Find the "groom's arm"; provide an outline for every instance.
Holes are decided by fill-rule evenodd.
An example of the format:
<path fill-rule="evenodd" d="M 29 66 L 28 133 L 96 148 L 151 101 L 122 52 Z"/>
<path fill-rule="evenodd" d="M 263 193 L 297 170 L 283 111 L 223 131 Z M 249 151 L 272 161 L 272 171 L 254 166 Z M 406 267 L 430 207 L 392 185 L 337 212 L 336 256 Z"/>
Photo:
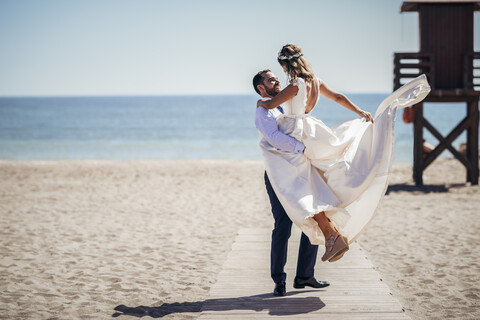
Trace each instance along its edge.
<path fill-rule="evenodd" d="M 255 124 L 257 128 L 268 143 L 274 147 L 281 150 L 293 153 L 303 153 L 305 147 L 303 143 L 299 141 L 294 138 L 283 133 L 278 130 L 278 125 L 274 116 L 269 111 L 262 107 L 258 107 L 256 110 L 255 120 Z"/>

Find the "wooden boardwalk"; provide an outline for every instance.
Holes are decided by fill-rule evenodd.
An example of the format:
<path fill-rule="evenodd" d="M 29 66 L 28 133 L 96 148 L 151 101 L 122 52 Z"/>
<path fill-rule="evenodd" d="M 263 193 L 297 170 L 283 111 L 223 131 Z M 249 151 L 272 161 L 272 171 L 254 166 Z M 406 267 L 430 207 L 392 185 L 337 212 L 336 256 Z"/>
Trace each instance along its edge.
<path fill-rule="evenodd" d="M 391 294 L 390 290 L 374 269 L 358 244 L 353 244 L 343 259 L 333 263 L 322 263 L 320 258 L 324 251 L 320 247 L 316 267 L 316 279 L 329 281 L 332 285 L 323 289 L 297 289 L 293 287 L 300 234 L 294 226 L 289 243 L 289 256 L 286 268 L 287 276 L 287 295 L 283 297 L 274 297 L 272 293 L 274 286 L 269 273 L 270 241 L 271 229 L 243 229 L 239 232 L 214 286 L 210 289 L 210 298 L 204 301 L 199 319 L 262 319 L 271 318 L 294 319 L 323 319 L 334 320 L 363 319 L 367 320 L 380 319 L 410 319 L 403 310 L 401 305 Z"/>

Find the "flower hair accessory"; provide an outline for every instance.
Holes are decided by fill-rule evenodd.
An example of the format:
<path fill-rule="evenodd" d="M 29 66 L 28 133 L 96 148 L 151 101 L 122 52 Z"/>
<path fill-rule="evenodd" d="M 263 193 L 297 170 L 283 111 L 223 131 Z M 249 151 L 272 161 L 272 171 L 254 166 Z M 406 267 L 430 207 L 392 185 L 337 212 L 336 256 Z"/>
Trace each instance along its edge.
<path fill-rule="evenodd" d="M 293 55 L 285 56 L 287 55 L 279 55 L 278 58 L 280 60 L 290 60 L 294 58 L 298 58 L 304 54 L 300 52 L 298 53 L 297 53 Z"/>

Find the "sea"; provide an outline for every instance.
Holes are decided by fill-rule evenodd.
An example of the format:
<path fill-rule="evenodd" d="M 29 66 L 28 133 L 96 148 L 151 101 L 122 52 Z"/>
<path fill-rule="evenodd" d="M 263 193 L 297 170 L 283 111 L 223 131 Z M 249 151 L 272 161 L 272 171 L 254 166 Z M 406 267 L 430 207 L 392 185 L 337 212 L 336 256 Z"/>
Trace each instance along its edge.
<path fill-rule="evenodd" d="M 187 160 L 212 159 L 233 160 L 262 160 L 258 143 L 260 139 L 254 124 L 254 116 L 258 95 L 123 96 L 67 97 L 0 97 L 0 159 L 9 160 Z M 466 116 L 466 105 L 459 103 L 426 103 L 424 107 L 425 117 L 445 136 Z M 395 132 L 396 140 L 394 162 L 411 163 L 413 159 L 413 124 L 404 124 L 401 110 L 396 117 Z M 321 98 L 311 114 L 330 126 L 355 118 L 355 114 L 327 99 Z M 346 95 L 360 107 L 374 114 L 376 109 L 388 93 L 352 94 Z M 424 132 L 425 140 L 434 145 L 439 143 L 430 133 Z M 467 139 L 464 132 L 454 143 L 457 148 Z M 453 157 L 447 150 L 440 157 Z"/>

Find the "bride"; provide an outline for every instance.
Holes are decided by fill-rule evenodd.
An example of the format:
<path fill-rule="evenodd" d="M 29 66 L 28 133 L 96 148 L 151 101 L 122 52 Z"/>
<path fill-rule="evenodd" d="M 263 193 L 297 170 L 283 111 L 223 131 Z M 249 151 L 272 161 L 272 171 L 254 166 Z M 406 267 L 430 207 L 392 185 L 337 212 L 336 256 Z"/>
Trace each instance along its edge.
<path fill-rule="evenodd" d="M 403 108 L 419 102 L 431 91 L 424 76 L 421 76 L 394 92 L 382 102 L 378 108 L 374 120 L 370 113 L 364 111 L 349 100 L 346 96 L 331 89 L 315 75 L 309 63 L 298 46 L 286 44 L 278 54 L 278 61 L 289 78 L 290 84 L 273 98 L 258 100 L 257 107 L 272 109 L 282 105 L 285 113 L 277 118 L 279 130 L 303 142 L 305 146 L 304 154 L 295 154 L 276 149 L 267 144 L 261 144 L 262 153 L 269 178 L 275 192 L 290 218 L 308 237 L 312 244 L 325 244 L 326 249 L 321 261 L 333 262 L 341 258 L 348 249 L 348 245 L 354 241 L 365 228 L 374 216 L 379 203 L 386 191 L 388 174 L 393 157 L 395 112 L 399 108 Z M 358 114 L 361 118 L 342 123 L 332 128 L 327 127 L 323 122 L 310 115 L 321 95 Z"/>

